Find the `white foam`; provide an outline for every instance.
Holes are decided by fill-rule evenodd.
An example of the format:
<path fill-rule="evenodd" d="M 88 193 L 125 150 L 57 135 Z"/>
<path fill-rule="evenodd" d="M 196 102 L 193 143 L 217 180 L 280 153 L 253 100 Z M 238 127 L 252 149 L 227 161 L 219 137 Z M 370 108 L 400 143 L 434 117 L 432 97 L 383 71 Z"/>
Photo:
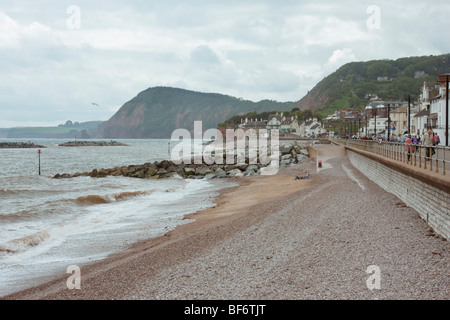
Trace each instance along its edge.
<path fill-rule="evenodd" d="M 190 222 L 183 219 L 184 215 L 200 210 L 212 205 L 214 191 L 226 186 L 225 182 L 220 186 L 205 180 L 184 180 L 180 179 L 148 180 L 121 178 L 101 181 L 102 187 L 96 185 L 84 191 L 84 195 L 96 193 L 99 188 L 103 192 L 102 196 L 110 196 L 122 192 L 131 192 L 139 190 L 155 190 L 154 192 L 107 203 L 77 206 L 71 202 L 65 202 L 60 206 L 64 212 L 52 215 L 28 225 L 17 223 L 9 235 L 15 237 L 45 230 L 47 236 L 34 246 L 25 247 L 14 253 L 0 253 L 0 267 L 4 276 L 0 277 L 0 296 L 20 289 L 15 283 L 35 284 L 34 279 L 41 279 L 57 272 L 63 272 L 69 264 L 79 264 L 103 258 L 112 253 L 124 249 L 134 242 L 161 235 L 181 224 Z M 6 240 L 0 237 L 0 245 Z M 75 195 L 71 191 L 66 194 L 71 196 Z"/>

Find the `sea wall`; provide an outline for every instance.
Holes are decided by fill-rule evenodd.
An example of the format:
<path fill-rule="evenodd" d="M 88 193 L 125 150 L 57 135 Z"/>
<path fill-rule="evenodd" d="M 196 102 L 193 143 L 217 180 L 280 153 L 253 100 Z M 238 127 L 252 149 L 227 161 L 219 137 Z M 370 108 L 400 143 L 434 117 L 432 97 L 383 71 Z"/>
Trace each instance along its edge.
<path fill-rule="evenodd" d="M 352 164 L 366 176 L 387 191 L 395 195 L 408 206 L 416 210 L 420 215 L 436 233 L 448 240 L 450 237 L 450 185 L 449 181 L 436 176 L 419 171 L 413 168 L 409 168 L 388 159 L 384 159 L 380 158 L 376 155 L 363 151 L 346 147 L 348 156 Z"/>

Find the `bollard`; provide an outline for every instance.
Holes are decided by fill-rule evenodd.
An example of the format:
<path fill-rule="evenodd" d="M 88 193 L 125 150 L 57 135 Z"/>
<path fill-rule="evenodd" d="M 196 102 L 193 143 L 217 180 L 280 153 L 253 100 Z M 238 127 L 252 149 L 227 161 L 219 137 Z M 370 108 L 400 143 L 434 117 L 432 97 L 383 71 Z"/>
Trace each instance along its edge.
<path fill-rule="evenodd" d="M 41 149 L 38 150 L 39 165 L 39 175 L 41 175 L 41 160 L 40 162 Z"/>

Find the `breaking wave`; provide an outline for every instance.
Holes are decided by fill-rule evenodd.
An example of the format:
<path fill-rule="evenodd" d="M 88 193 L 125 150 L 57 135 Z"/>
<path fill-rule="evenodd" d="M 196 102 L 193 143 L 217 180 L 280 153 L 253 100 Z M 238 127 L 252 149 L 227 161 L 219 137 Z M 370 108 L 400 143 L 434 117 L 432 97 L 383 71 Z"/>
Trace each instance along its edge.
<path fill-rule="evenodd" d="M 47 231 L 41 231 L 25 237 L 15 239 L 10 241 L 4 245 L 0 245 L 0 252 L 15 253 L 23 251 L 31 247 L 35 247 L 45 240 L 50 237 Z"/>
<path fill-rule="evenodd" d="M 140 196 L 149 195 L 159 190 L 149 190 L 147 191 L 140 191 L 122 192 L 117 194 L 107 195 L 91 195 L 78 197 L 77 199 L 78 203 L 95 205 L 98 204 L 104 204 L 113 202 L 126 200 L 132 198 Z"/>
<path fill-rule="evenodd" d="M 95 195 L 90 195 L 86 196 L 82 196 L 77 198 L 77 201 L 84 204 L 102 204 L 111 202 L 109 198 L 105 196 Z"/>

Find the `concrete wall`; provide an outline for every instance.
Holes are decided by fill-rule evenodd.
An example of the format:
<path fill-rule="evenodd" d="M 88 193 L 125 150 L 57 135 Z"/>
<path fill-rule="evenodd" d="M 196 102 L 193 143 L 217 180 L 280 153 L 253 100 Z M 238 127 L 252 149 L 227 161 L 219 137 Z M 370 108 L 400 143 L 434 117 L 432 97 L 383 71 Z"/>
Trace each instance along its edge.
<path fill-rule="evenodd" d="M 387 191 L 395 195 L 407 205 L 415 209 L 436 233 L 449 240 L 450 236 L 450 187 L 446 181 L 437 177 L 424 178 L 423 173 L 405 169 L 401 164 L 391 163 L 387 163 L 388 159 L 377 159 L 376 156 L 362 151 L 347 147 L 347 154 L 353 166 L 359 170 L 371 180 Z"/>

